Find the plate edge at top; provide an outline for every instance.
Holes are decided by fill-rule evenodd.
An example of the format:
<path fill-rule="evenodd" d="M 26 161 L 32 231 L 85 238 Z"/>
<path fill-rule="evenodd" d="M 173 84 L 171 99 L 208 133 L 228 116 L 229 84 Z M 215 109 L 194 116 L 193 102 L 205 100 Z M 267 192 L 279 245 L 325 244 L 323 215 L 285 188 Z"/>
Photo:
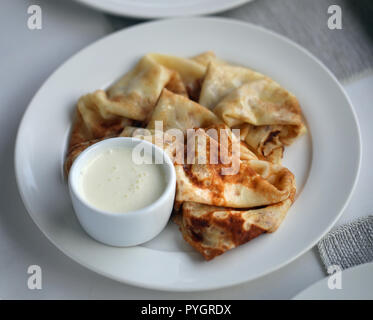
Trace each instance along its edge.
<path fill-rule="evenodd" d="M 157 19 L 172 18 L 193 17 L 214 14 L 234 9 L 255 0 L 227 0 L 226 4 L 221 4 L 215 7 L 206 6 L 203 10 L 194 9 L 200 5 L 190 6 L 181 6 L 178 10 L 173 9 L 171 12 L 163 14 L 164 13 L 151 13 L 151 9 L 151 8 L 148 9 L 150 12 L 146 12 L 145 9 L 135 5 L 128 6 L 128 4 L 123 5 L 123 4 L 105 3 L 105 1 L 95 0 L 73 0 L 76 2 L 87 7 L 120 17 L 127 17 L 141 19 Z"/>

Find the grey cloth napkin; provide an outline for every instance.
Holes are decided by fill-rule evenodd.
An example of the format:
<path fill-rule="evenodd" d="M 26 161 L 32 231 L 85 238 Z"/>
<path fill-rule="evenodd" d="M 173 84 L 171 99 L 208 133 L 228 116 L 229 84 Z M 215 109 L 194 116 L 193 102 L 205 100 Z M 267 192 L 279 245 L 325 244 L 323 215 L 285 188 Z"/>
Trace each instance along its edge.
<path fill-rule="evenodd" d="M 373 215 L 372 215 L 358 219 L 346 225 L 342 225 L 326 235 L 318 244 L 318 248 L 321 258 L 321 259 L 327 270 L 330 266 L 335 265 L 339 266 L 342 270 L 361 264 L 367 263 L 373 261 Z"/>
<path fill-rule="evenodd" d="M 309 50 L 325 64 L 340 80 L 346 81 L 369 72 L 373 69 L 373 0 L 368 0 L 256 0 L 235 9 L 221 13 L 217 16 L 227 17 L 256 24 L 286 36 Z M 327 25 L 328 15 L 328 6 L 338 4 L 342 10 L 342 30 L 330 30 Z M 114 29 L 119 29 L 144 21 L 133 19 L 108 16 Z"/>

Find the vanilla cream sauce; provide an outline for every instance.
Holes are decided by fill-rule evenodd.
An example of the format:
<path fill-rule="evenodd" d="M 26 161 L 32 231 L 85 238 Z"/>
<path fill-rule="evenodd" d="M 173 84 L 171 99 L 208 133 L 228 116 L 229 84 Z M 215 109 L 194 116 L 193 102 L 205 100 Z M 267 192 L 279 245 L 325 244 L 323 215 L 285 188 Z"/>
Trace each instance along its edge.
<path fill-rule="evenodd" d="M 159 164 L 136 164 L 132 159 L 132 148 L 112 148 L 104 151 L 88 162 L 81 172 L 79 185 L 81 194 L 86 201 L 98 209 L 114 213 L 123 213 L 143 208 L 151 204 L 159 198 L 165 189 L 166 183 L 163 167 Z"/>

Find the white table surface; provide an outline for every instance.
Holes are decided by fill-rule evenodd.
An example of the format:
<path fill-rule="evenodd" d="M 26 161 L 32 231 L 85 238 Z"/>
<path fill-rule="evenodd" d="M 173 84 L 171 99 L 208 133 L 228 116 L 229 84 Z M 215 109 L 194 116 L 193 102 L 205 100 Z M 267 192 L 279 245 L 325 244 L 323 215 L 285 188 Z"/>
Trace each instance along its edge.
<path fill-rule="evenodd" d="M 45 238 L 28 215 L 21 201 L 15 181 L 13 159 L 15 137 L 21 117 L 31 98 L 52 71 L 70 56 L 88 44 L 110 32 L 110 26 L 102 14 L 91 10 L 66 0 L 31 1 L 13 0 L 3 0 L 0 12 L 0 86 L 0 181 L 1 185 L 0 200 L 0 299 L 289 299 L 308 286 L 326 276 L 315 248 L 306 253 L 291 264 L 271 274 L 256 280 L 226 289 L 195 293 L 175 293 L 155 291 L 132 287 L 110 280 L 85 269 L 64 255 Z M 373 116 L 373 74 L 344 85 L 355 107 L 360 123 L 363 142 L 363 155 L 361 172 L 357 187 L 349 204 L 338 224 L 347 222 L 357 217 L 366 215 L 373 212 L 373 202 L 372 191 L 373 171 L 371 167 L 373 160 L 373 127 L 371 123 Z M 27 7 L 32 4 L 41 4 L 43 15 L 43 30 L 32 31 L 27 28 Z M 27 267 L 35 263 L 43 268 L 43 290 L 29 290 L 27 286 Z"/>

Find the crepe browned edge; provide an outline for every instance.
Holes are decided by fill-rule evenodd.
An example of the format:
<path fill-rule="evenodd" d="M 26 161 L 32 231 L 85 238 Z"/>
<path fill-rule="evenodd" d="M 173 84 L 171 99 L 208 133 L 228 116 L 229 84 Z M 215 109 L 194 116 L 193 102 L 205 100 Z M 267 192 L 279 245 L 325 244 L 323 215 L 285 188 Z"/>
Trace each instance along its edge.
<path fill-rule="evenodd" d="M 277 203 L 284 200 L 288 197 L 295 182 L 294 175 L 285 167 L 254 159 L 248 160 L 241 160 L 238 153 L 233 149 L 232 140 L 228 141 L 228 153 L 223 152 L 219 140 L 212 139 L 205 130 L 201 129 L 187 139 L 192 141 L 196 140 L 195 149 L 187 151 L 186 159 L 194 160 L 202 159 L 206 160 L 213 159 L 216 163 L 192 163 L 176 164 L 175 168 L 177 179 L 177 191 L 175 199 L 178 203 L 187 202 L 197 202 L 211 205 L 238 208 L 244 208 Z M 198 148 L 201 146 L 202 150 Z"/>
<path fill-rule="evenodd" d="M 187 242 L 208 261 L 213 259 L 229 250 L 236 248 L 265 233 L 271 233 L 276 231 L 285 219 L 286 215 L 294 200 L 295 188 L 291 197 L 279 203 L 267 206 L 244 209 L 218 207 L 187 202 L 183 204 L 183 208 L 173 216 L 173 221 L 178 224 L 184 240 Z M 194 213 L 200 209 L 205 212 L 200 215 Z"/>

